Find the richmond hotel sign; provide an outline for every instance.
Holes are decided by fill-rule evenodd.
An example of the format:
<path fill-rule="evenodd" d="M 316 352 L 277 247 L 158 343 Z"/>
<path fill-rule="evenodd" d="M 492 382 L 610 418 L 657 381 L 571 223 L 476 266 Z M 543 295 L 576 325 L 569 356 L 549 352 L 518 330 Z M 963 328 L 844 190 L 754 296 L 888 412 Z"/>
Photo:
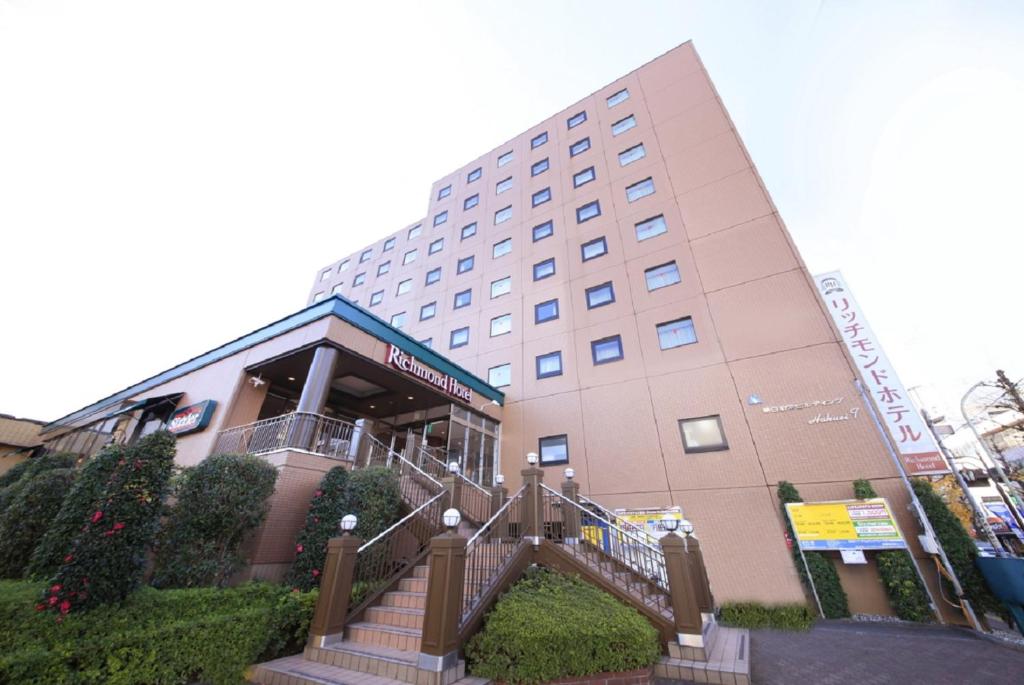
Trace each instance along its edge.
<path fill-rule="evenodd" d="M 454 377 L 435 370 L 422 364 L 413 356 L 403 351 L 389 342 L 386 363 L 408 375 L 413 376 L 437 388 L 443 392 L 467 403 L 472 403 L 472 392 L 470 388 L 462 384 Z"/>

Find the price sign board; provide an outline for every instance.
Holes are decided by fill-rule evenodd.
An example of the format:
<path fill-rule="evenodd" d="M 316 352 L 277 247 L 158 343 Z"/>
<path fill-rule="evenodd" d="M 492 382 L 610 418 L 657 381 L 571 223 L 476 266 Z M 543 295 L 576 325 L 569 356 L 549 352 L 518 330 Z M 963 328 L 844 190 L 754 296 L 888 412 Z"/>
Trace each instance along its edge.
<path fill-rule="evenodd" d="M 786 503 L 786 510 L 792 524 L 800 549 L 816 551 L 837 550 L 870 550 L 903 549 L 907 547 L 885 498 L 811 503 Z"/>

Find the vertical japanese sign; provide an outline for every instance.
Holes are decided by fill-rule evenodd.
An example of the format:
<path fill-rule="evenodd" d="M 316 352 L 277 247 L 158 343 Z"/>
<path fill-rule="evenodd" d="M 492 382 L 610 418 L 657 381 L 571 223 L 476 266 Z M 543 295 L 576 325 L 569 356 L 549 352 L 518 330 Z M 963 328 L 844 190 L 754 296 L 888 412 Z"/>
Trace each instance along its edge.
<path fill-rule="evenodd" d="M 947 474 L 949 469 L 924 421 L 917 411 L 870 327 L 863 313 L 838 271 L 814 276 L 819 292 L 838 330 L 860 373 L 866 388 L 895 443 L 904 468 L 908 475 Z"/>

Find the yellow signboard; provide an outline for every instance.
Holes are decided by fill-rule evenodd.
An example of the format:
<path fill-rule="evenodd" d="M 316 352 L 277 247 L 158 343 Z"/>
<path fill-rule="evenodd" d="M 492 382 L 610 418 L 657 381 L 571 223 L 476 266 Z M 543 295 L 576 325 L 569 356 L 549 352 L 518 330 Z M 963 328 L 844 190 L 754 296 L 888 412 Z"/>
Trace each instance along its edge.
<path fill-rule="evenodd" d="M 902 537 L 886 500 L 882 498 L 860 500 L 811 503 L 786 503 L 786 510 L 801 550 L 873 550 L 906 548 L 906 544 Z"/>

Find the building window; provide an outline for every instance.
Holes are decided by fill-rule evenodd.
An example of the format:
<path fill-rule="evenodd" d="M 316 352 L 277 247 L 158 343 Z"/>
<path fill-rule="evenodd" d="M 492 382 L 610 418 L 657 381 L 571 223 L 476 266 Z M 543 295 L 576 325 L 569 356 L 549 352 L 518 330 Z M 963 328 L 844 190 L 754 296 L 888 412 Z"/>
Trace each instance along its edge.
<path fill-rule="evenodd" d="M 431 336 L 430 338 L 424 339 L 419 341 L 421 345 L 429 349 L 432 349 L 433 341 Z"/>
<path fill-rule="evenodd" d="M 593 167 L 589 167 L 573 175 L 573 184 L 574 188 L 577 188 L 596 179 L 596 175 Z"/>
<path fill-rule="evenodd" d="M 339 273 L 343 272 L 349 268 L 350 264 L 349 260 L 345 260 L 340 263 L 338 270 Z"/>
<path fill-rule="evenodd" d="M 585 111 L 582 111 L 570 117 L 567 121 L 567 128 L 571 129 L 583 123 L 587 120 L 587 116 Z"/>
<path fill-rule="evenodd" d="M 514 158 L 514 154 L 511 150 L 507 152 L 500 155 L 497 160 L 497 166 L 502 167 L 512 162 Z"/>
<path fill-rule="evenodd" d="M 431 270 L 426 273 L 425 285 L 429 285 L 435 283 L 439 281 L 441 277 L 441 266 Z"/>
<path fill-rule="evenodd" d="M 612 124 L 611 131 L 612 129 L 613 137 L 619 135 L 635 127 L 636 125 L 635 116 L 630 115 Z"/>
<path fill-rule="evenodd" d="M 450 184 L 440 189 L 439 190 L 437 196 L 437 201 L 448 197 L 451 195 L 451 190 L 452 188 Z"/>
<path fill-rule="evenodd" d="M 681 279 L 679 271 L 676 262 L 673 261 L 668 263 L 653 267 L 645 270 L 645 278 L 648 291 L 653 291 L 665 287 L 679 283 Z"/>
<path fill-rule="evenodd" d="M 494 244 L 492 250 L 492 258 L 498 258 L 512 251 L 512 238 L 507 238 Z"/>
<path fill-rule="evenodd" d="M 491 319 L 490 324 L 490 336 L 495 337 L 510 333 L 512 329 L 512 318 L 511 314 L 505 314 Z"/>
<path fill-rule="evenodd" d="M 586 262 L 604 255 L 608 253 L 606 240 L 604 236 L 595 239 L 581 245 L 582 261 Z"/>
<path fill-rule="evenodd" d="M 660 349 L 665 350 L 696 343 L 697 339 L 692 319 L 691 317 L 686 317 L 676 320 L 662 323 L 657 325 Z"/>
<path fill-rule="evenodd" d="M 617 335 L 597 340 L 591 342 L 592 358 L 594 365 L 598 365 L 613 362 L 623 359 L 623 350 L 620 336 Z"/>
<path fill-rule="evenodd" d="M 396 242 L 396 238 L 392 237 L 385 241 L 382 251 L 385 252 L 392 250 L 395 246 Z"/>
<path fill-rule="evenodd" d="M 471 183 L 481 178 L 482 174 L 482 168 L 478 167 L 470 171 L 467 175 L 467 183 Z"/>
<path fill-rule="evenodd" d="M 542 466 L 569 463 L 568 452 L 567 435 L 562 434 L 560 435 L 548 436 L 539 438 L 539 451 L 540 463 Z"/>
<path fill-rule="evenodd" d="M 549 168 L 549 158 L 545 158 L 531 165 L 531 176 L 536 176 L 548 170 Z"/>
<path fill-rule="evenodd" d="M 576 209 L 576 213 L 577 223 L 582 223 L 596 217 L 601 216 L 601 211 L 599 201 L 595 200 Z"/>
<path fill-rule="evenodd" d="M 408 265 L 415 261 L 417 257 L 417 250 L 413 249 L 406 252 L 403 257 L 403 265 Z"/>
<path fill-rule="evenodd" d="M 400 296 L 407 293 L 411 291 L 412 279 L 404 279 L 398 283 L 396 290 L 396 295 Z"/>
<path fill-rule="evenodd" d="M 626 166 L 645 157 L 646 155 L 644 145 L 640 143 L 623 151 L 618 154 L 618 159 L 620 166 Z"/>
<path fill-rule="evenodd" d="M 344 285 L 343 283 L 338 283 L 332 287 L 331 293 L 332 295 L 339 294 L 342 292 Z"/>
<path fill-rule="evenodd" d="M 361 272 L 354 277 L 353 282 L 353 286 L 357 286 L 362 285 L 365 281 L 365 272 Z"/>
<path fill-rule="evenodd" d="M 438 226 L 443 224 L 447 221 L 448 215 L 447 209 L 446 210 L 434 216 L 433 222 L 433 226 L 437 227 Z"/>
<path fill-rule="evenodd" d="M 500 209 L 495 212 L 494 219 L 494 224 L 498 225 L 507 221 L 512 218 L 512 206 L 507 206 L 507 207 Z"/>
<path fill-rule="evenodd" d="M 606 100 L 608 108 L 610 108 L 623 102 L 629 98 L 629 90 L 624 88 L 608 97 Z"/>
<path fill-rule="evenodd" d="M 320 280 L 321 282 L 326 280 L 331 277 L 331 272 L 330 270 L 326 270 L 320 274 Z"/>
<path fill-rule="evenodd" d="M 536 362 L 536 375 L 537 379 L 542 379 L 562 375 L 563 370 L 562 365 L 562 358 L 560 350 L 549 353 L 540 355 L 535 358 Z"/>
<path fill-rule="evenodd" d="M 507 191 L 511 189 L 513 184 L 513 179 L 511 176 L 500 181 L 496 185 L 496 194 L 500 194 Z"/>
<path fill-rule="evenodd" d="M 467 345 L 469 342 L 469 327 L 463 327 L 452 331 L 451 330 L 450 339 L 450 349 L 453 349 Z"/>
<path fill-rule="evenodd" d="M 531 139 L 531 149 L 535 149 L 545 144 L 548 140 L 548 134 L 546 131 L 539 134 Z"/>
<path fill-rule="evenodd" d="M 393 314 L 390 320 L 390 325 L 397 329 L 401 329 L 405 325 L 406 319 L 406 313 L 404 312 Z"/>
<path fill-rule="evenodd" d="M 538 324 L 559 318 L 559 305 L 557 299 L 554 299 L 542 302 L 535 305 L 535 323 Z"/>
<path fill-rule="evenodd" d="M 553 235 L 553 220 L 549 220 L 541 224 L 537 225 L 532 228 L 532 237 L 533 243 Z"/>
<path fill-rule="evenodd" d="M 442 250 L 444 246 L 444 238 L 440 238 L 436 240 L 431 242 L 428 248 L 428 255 L 432 255 Z"/>
<path fill-rule="evenodd" d="M 648 196 L 654 194 L 655 190 L 653 179 L 650 177 L 641 181 L 626 187 L 626 192 L 627 200 L 631 203 Z"/>
<path fill-rule="evenodd" d="M 638 241 L 643 241 L 657 236 L 667 232 L 667 225 L 663 215 L 659 215 L 635 224 L 635 232 Z"/>
<path fill-rule="evenodd" d="M 585 291 L 588 309 L 592 309 L 612 303 L 615 301 L 614 291 L 612 282 L 611 281 L 589 288 Z"/>
<path fill-rule="evenodd" d="M 550 186 L 534 193 L 532 196 L 532 206 L 536 207 L 551 200 L 551 195 Z"/>
<path fill-rule="evenodd" d="M 384 290 L 380 290 L 371 294 L 369 302 L 370 307 L 376 306 L 382 302 L 384 294 Z"/>
<path fill-rule="evenodd" d="M 388 273 L 390 269 L 390 261 L 386 261 L 378 265 L 377 276 L 381 276 Z"/>
<path fill-rule="evenodd" d="M 319 292 L 315 293 L 313 297 L 312 302 L 315 303 L 319 302 L 325 298 L 325 294 L 324 290 Z"/>
<path fill-rule="evenodd" d="M 459 292 L 454 295 L 454 301 L 453 308 L 456 309 L 462 308 L 471 305 L 472 293 L 471 288 L 463 291 Z"/>
<path fill-rule="evenodd" d="M 488 383 L 493 387 L 502 387 L 510 385 L 511 381 L 511 364 L 507 363 L 498 366 L 492 367 L 488 370 Z"/>
<path fill-rule="evenodd" d="M 588 137 L 573 143 L 570 147 L 570 157 L 576 156 L 590 149 L 591 146 L 589 137 Z"/>
<path fill-rule="evenodd" d="M 476 234 L 477 230 L 477 222 L 473 222 L 468 224 L 461 229 L 461 239 L 464 240 Z"/>
<path fill-rule="evenodd" d="M 359 261 L 361 264 L 369 260 L 372 254 L 372 248 L 364 251 L 361 255 Z"/>
<path fill-rule="evenodd" d="M 422 321 L 427 320 L 433 318 L 436 314 L 436 302 L 431 302 L 431 303 L 421 306 L 419 319 Z"/>
<path fill-rule="evenodd" d="M 685 453 L 694 453 L 727 450 L 728 446 L 719 414 L 703 417 L 678 420 Z"/>
<path fill-rule="evenodd" d="M 464 210 L 468 210 L 471 209 L 479 204 L 479 194 L 473 194 L 465 199 L 463 205 Z"/>
<path fill-rule="evenodd" d="M 511 292 L 511 276 L 492 281 L 490 288 L 490 297 L 493 299 Z"/>
<path fill-rule="evenodd" d="M 417 238 L 421 233 L 422 229 L 422 225 L 418 224 L 408 230 L 407 238 L 410 240 Z"/>
<path fill-rule="evenodd" d="M 555 258 L 550 258 L 548 259 L 533 265 L 533 280 L 536 281 L 555 275 Z"/>
<path fill-rule="evenodd" d="M 457 274 L 462 274 L 470 271 L 473 269 L 475 261 L 475 256 L 471 254 L 471 256 L 459 259 L 457 263 Z"/>

